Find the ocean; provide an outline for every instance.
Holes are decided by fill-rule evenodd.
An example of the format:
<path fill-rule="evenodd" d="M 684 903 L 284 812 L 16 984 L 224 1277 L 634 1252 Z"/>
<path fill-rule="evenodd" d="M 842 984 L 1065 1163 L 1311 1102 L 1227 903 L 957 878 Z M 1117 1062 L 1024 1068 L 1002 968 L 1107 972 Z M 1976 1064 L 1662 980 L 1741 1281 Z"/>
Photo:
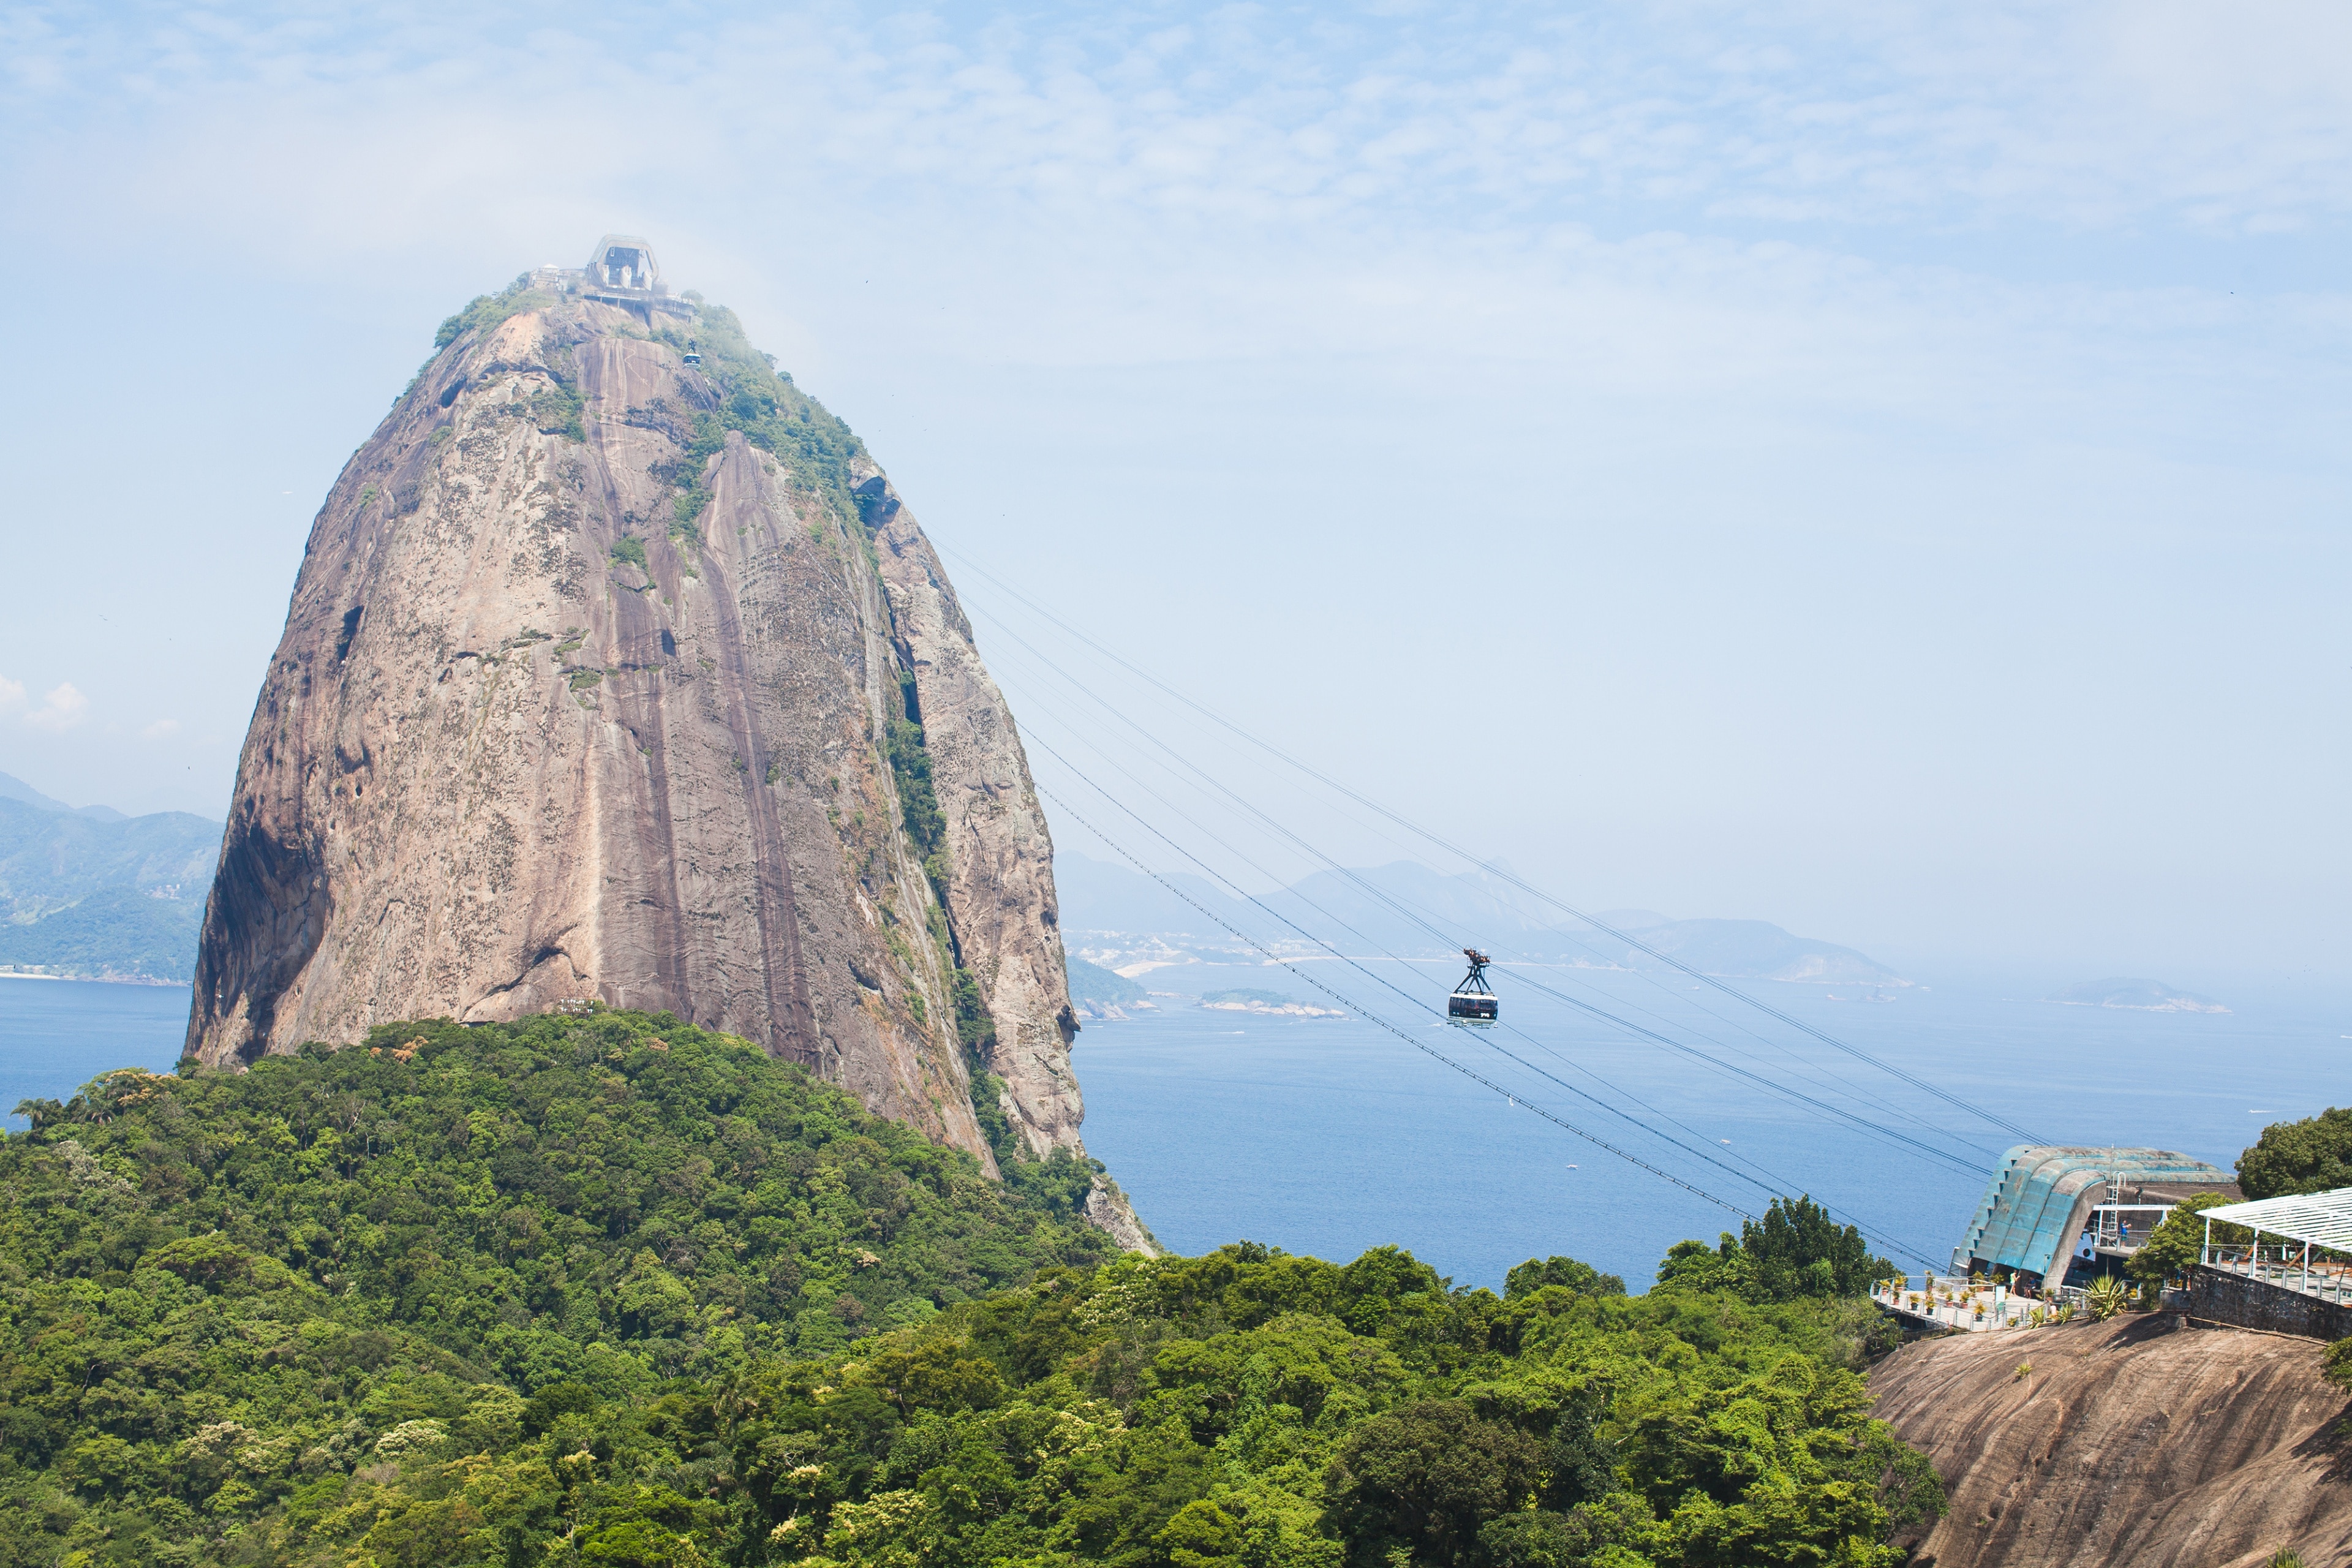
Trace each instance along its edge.
<path fill-rule="evenodd" d="M 1780 1012 L 2023 1130 L 1996 1126 L 1720 994 L 1622 972 L 1534 971 L 1548 984 L 1958 1157 L 1958 1164 L 1767 1091 L 1528 990 L 1507 968 L 1496 973 L 1507 1030 L 1452 1026 L 1423 1017 L 1401 1038 L 1366 1021 L 1234 1015 L 1163 995 L 1156 1011 L 1087 1025 L 1074 1056 L 1087 1103 L 1084 1134 L 1165 1246 L 1192 1254 L 1239 1237 L 1339 1260 L 1393 1241 L 1463 1284 L 1500 1288 L 1507 1268 L 1532 1256 L 1572 1255 L 1644 1289 L 1669 1245 L 1739 1230 L 1739 1210 L 1759 1214 L 1774 1193 L 1807 1193 L 1865 1230 L 1900 1268 L 1946 1267 L 2003 1150 L 2022 1142 L 2165 1147 L 2229 1168 L 2263 1126 L 2344 1102 L 2352 1010 L 2339 995 L 2274 1001 L 2232 997 L 2229 1015 L 2150 1013 L 2049 1004 L 2022 988 L 1958 987 L 1869 989 L 1743 982 Z M 1327 1006 L 1328 999 L 1276 969 L 1198 965 L 1174 972 L 1188 993 L 1254 985 Z M 1328 963 L 1303 967 L 1401 1024 L 1412 1016 L 1403 1001 L 1360 973 Z M 1381 963 L 1365 968 L 1438 1005 L 1460 970 Z M 1423 1053 L 1434 1047 L 1501 1087 L 1498 1093 Z"/>
<path fill-rule="evenodd" d="M 1717 994 L 1620 972 L 1532 971 L 1548 984 L 1937 1149 L 1948 1159 L 1795 1103 L 1532 992 L 1508 968 L 1497 971 L 1505 1029 L 1411 1023 L 1406 1002 L 1359 973 L 1326 963 L 1309 971 L 1403 1026 L 1406 1040 L 1361 1017 L 1315 1019 L 1216 1012 L 1173 995 L 1126 1019 L 1087 1023 L 1074 1055 L 1087 1104 L 1085 1136 L 1163 1244 L 1189 1254 L 1243 1238 L 1343 1261 L 1383 1242 L 1402 1246 L 1461 1284 L 1498 1287 L 1513 1263 L 1566 1253 L 1645 1288 L 1666 1247 L 1685 1237 L 1711 1241 L 1780 1192 L 1808 1193 L 1863 1226 L 1901 1267 L 1945 1264 L 2002 1149 L 2024 1139 Z M 2230 1015 L 2159 1014 L 2058 1005 L 2000 986 L 1866 991 L 1759 983 L 1747 986 L 1784 1013 L 2020 1128 L 2035 1142 L 2168 1147 L 2228 1168 L 2263 1126 L 2344 1102 L 2352 1010 L 2340 995 L 2228 997 Z M 0 1108 L 27 1098 L 66 1099 L 98 1072 L 126 1065 L 169 1071 L 181 1048 L 187 989 L 0 978 Z M 1179 972 L 1187 993 L 1256 986 L 1328 1006 L 1329 999 L 1278 969 L 1193 964 Z M 1366 965 L 1412 995 L 1442 999 L 1460 966 Z M 1416 1047 L 1435 1049 L 1498 1086 L 1478 1084 Z"/>
<path fill-rule="evenodd" d="M 0 976 L 0 1109 L 10 1110 L 26 1099 L 68 1100 L 79 1088 L 104 1071 L 130 1066 L 164 1073 L 173 1070 L 185 1037 L 191 995 L 188 986 L 150 986 Z M 4 1121 L 8 1130 L 24 1131 L 27 1119 L 10 1113 Z"/>

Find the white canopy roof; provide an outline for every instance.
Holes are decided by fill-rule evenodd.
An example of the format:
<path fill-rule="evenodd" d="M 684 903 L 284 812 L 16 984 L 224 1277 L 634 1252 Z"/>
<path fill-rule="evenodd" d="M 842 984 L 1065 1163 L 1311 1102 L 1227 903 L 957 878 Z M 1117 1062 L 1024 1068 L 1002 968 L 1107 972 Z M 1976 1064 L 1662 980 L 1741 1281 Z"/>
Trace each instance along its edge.
<path fill-rule="evenodd" d="M 2352 1250 L 2352 1187 L 2314 1194 L 2290 1195 L 2212 1207 L 2202 1211 L 2203 1217 L 2252 1227 L 2266 1235 L 2284 1237 L 2331 1248 Z"/>

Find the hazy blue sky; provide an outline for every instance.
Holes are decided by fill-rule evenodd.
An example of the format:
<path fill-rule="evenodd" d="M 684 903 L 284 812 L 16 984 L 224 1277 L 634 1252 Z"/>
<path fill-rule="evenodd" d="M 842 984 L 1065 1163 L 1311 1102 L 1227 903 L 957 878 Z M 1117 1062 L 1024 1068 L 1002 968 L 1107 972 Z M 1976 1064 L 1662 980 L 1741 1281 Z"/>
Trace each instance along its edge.
<path fill-rule="evenodd" d="M 2352 12 L 2338 5 L 2096 4 L 974 7 L 456 5 L 10 6 L 0 12 L 1 191 L 15 324 L 1 405 L 10 605 L 0 623 L 0 767 L 69 800 L 219 813 L 312 511 L 456 307 L 538 261 L 576 263 L 606 229 L 649 234 L 673 281 L 737 307 L 759 340 L 865 436 L 934 536 L 1251 727 L 1589 903 L 1763 918 L 1918 963 L 2036 963 L 2082 973 L 2347 975 L 2347 477 L 2352 475 Z M 1010 615 L 981 631 L 1033 733 L 1058 734 L 1052 681 L 1005 639 Z M 1349 858 L 1393 851 L 1328 814 L 1315 823 Z"/>

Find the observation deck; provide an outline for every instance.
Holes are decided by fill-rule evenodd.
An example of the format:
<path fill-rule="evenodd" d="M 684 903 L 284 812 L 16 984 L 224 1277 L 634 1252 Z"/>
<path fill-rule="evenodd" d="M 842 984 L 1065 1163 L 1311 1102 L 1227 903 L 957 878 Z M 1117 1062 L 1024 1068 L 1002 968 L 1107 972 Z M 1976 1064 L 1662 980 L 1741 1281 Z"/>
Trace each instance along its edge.
<path fill-rule="evenodd" d="M 2198 1316 L 2242 1326 L 2334 1341 L 2352 1336 L 2352 1188 L 2214 1206 L 2198 1215 L 2205 1223 L 2199 1263 L 2190 1277 L 2191 1312 Z"/>

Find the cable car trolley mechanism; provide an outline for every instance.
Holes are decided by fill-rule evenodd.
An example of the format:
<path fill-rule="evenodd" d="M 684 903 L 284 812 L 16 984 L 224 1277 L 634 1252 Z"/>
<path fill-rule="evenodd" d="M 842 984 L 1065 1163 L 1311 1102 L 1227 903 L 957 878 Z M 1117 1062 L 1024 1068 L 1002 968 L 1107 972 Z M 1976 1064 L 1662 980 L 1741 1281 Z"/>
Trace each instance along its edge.
<path fill-rule="evenodd" d="M 1448 997 L 1447 1014 L 1450 1021 L 1460 1023 L 1493 1023 L 1498 1015 L 1497 998 L 1486 984 L 1485 971 L 1491 958 L 1476 949 L 1465 948 L 1464 953 L 1469 963 L 1468 973 Z"/>

